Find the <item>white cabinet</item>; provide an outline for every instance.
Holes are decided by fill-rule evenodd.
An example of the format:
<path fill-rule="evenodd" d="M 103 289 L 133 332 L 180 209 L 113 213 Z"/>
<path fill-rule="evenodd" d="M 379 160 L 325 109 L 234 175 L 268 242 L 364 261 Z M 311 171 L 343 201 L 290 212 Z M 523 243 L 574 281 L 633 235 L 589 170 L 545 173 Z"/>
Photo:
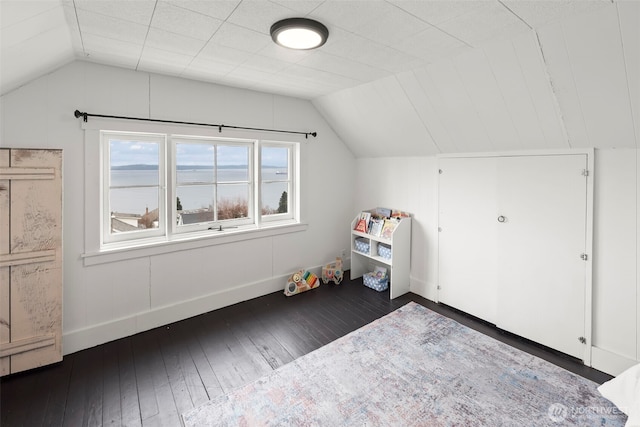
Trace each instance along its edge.
<path fill-rule="evenodd" d="M 439 158 L 439 287 L 438 300 L 495 324 L 500 328 L 548 346 L 588 362 L 591 331 L 591 270 L 590 249 L 591 241 L 589 203 L 592 185 L 585 171 L 589 169 L 588 152 L 561 154 Z"/>
<path fill-rule="evenodd" d="M 409 292 L 410 282 L 411 217 L 402 218 L 393 231 L 391 238 L 378 237 L 357 231 L 355 229 L 359 216 L 354 219 L 351 225 L 351 278 L 358 278 L 371 271 L 377 265 L 386 267 L 389 272 L 390 284 L 390 298 L 392 299 Z M 378 248 L 381 244 L 391 246 L 391 258 L 385 258 L 378 255 Z M 367 252 L 358 251 L 355 246 L 356 239 L 364 239 L 369 243 Z"/>

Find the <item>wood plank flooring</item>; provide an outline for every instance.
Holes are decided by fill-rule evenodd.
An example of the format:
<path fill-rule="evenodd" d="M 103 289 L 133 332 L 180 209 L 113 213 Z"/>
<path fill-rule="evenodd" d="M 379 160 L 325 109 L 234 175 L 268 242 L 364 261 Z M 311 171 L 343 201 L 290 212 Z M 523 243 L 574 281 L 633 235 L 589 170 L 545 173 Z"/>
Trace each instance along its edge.
<path fill-rule="evenodd" d="M 600 383 L 612 377 L 587 367 L 574 359 L 499 330 L 493 326 L 443 305 L 438 305 L 411 293 L 390 301 L 388 292 L 379 293 L 363 286 L 361 280 L 350 281 L 347 277 L 340 286 L 329 285 L 292 297 L 287 297 L 278 292 L 66 356 L 61 363 L 0 379 L 0 423 L 3 427 L 20 426 L 178 426 L 181 413 L 253 380 L 394 310 L 410 301 L 414 301 L 486 334 Z"/>

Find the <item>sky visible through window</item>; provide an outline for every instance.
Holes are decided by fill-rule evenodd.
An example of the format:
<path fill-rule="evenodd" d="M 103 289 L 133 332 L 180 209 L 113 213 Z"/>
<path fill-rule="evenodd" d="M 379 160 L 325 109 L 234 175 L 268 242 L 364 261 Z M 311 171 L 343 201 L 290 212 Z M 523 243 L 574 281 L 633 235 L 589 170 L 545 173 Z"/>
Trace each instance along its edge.
<path fill-rule="evenodd" d="M 159 147 L 159 143 L 151 143 L 136 141 L 110 139 L 110 163 L 111 167 L 116 167 L 135 164 L 154 165 L 158 165 Z"/>
<path fill-rule="evenodd" d="M 136 164 L 157 165 L 158 159 L 159 147 L 157 143 L 150 143 L 137 141 L 110 139 L 110 161 L 111 167 L 117 167 Z M 199 144 L 178 144 L 177 151 L 180 165 L 210 165 L 215 147 L 211 145 Z M 218 145 L 218 166 L 247 165 L 246 151 L 240 150 L 236 146 Z M 262 165 L 276 167 L 286 167 L 288 163 L 288 151 L 277 147 L 262 147 Z"/>

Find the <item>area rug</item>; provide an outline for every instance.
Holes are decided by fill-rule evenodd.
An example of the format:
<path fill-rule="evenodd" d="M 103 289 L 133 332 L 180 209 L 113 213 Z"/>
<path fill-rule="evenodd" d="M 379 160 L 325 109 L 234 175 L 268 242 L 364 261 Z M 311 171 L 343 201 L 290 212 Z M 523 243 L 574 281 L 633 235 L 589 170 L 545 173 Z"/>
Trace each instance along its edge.
<path fill-rule="evenodd" d="M 351 333 L 276 370 L 267 376 L 183 414 L 184 426 L 468 426 L 624 426 L 627 417 L 596 391 L 598 384 L 495 340 L 415 303 L 409 303 L 390 314 Z"/>

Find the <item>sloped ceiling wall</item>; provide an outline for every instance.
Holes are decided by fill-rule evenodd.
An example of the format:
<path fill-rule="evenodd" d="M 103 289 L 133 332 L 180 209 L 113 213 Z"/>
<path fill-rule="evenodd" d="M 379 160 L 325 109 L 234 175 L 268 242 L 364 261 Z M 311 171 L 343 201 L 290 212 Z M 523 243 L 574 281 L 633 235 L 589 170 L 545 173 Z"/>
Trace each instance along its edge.
<path fill-rule="evenodd" d="M 64 12 L 59 0 L 40 0 L 15 2 L 3 1 L 0 7 L 0 28 L 2 28 L 0 40 L 0 88 L 3 94 L 20 85 L 31 81 L 61 66 L 73 61 L 75 57 L 73 52 L 71 38 Z"/>
<path fill-rule="evenodd" d="M 448 153 L 589 147 L 604 148 L 637 148 L 640 135 L 640 2 L 615 2 L 593 14 L 584 15 L 539 29 L 516 39 L 494 43 L 414 71 L 403 73 L 318 98 L 312 101 L 357 157 L 396 157 Z"/>

